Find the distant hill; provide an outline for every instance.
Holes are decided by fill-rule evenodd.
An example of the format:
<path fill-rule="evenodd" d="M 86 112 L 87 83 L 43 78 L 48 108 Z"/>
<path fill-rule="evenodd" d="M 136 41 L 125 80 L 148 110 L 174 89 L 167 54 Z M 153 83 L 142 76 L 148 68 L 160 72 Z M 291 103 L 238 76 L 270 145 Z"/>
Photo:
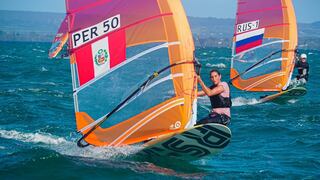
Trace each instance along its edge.
<path fill-rule="evenodd" d="M 63 20 L 64 14 L 60 13 L 53 13 L 21 11 L 0 11 L 0 41 L 34 41 L 47 42 L 51 42 L 62 20 Z"/>
<path fill-rule="evenodd" d="M 209 17 L 209 18 L 188 17 L 191 28 L 193 33 L 196 46 L 209 47 L 231 47 L 231 42 L 233 34 L 234 23 L 235 23 L 234 19 L 222 19 Z"/>
<path fill-rule="evenodd" d="M 0 11 L 0 41 L 30 41 L 51 42 L 59 26 L 65 15 L 61 13 L 32 12 L 26 11 Z M 196 46 L 211 47 L 231 47 L 231 43 L 235 19 L 223 19 L 208 17 L 209 18 L 188 17 L 193 34 Z M 320 20 L 319 22 L 309 23 L 298 23 L 299 43 L 301 48 L 320 49 L 320 35 L 319 31 L 320 27 Z"/>

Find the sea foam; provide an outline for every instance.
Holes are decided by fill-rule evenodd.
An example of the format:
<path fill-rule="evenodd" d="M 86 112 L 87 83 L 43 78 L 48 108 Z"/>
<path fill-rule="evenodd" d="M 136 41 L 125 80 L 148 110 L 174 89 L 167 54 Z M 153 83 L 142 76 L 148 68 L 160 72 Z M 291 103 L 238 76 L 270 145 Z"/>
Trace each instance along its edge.
<path fill-rule="evenodd" d="M 49 144 L 55 144 L 55 145 L 68 142 L 63 138 L 54 136 L 50 134 L 34 133 L 24 133 L 13 130 L 0 130 L 0 136 L 1 138 L 12 139 L 24 142 L 36 143 Z"/>

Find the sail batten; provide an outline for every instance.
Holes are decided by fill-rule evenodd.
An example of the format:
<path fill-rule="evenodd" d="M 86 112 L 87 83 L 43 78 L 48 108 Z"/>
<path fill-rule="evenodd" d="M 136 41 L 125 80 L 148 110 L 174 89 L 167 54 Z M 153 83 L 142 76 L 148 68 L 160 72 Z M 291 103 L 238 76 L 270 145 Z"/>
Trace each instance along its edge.
<path fill-rule="evenodd" d="M 179 99 L 172 101 L 157 109 L 151 113 L 147 116 L 138 121 L 138 123 L 137 123 L 131 127 L 117 138 L 112 142 L 110 143 L 111 147 L 113 145 L 118 146 L 124 141 L 131 135 L 137 131 L 143 126 L 152 120 L 157 117 L 161 114 L 179 105 L 183 105 L 184 103 L 184 99 Z"/>
<path fill-rule="evenodd" d="M 150 48 L 139 53 L 130 58 L 126 59 L 126 61 L 124 61 L 108 71 L 107 71 L 99 76 L 93 79 L 82 85 L 78 88 L 76 88 L 74 89 L 74 93 L 78 93 L 79 92 L 83 89 L 89 86 L 93 83 L 97 81 L 110 73 L 111 73 L 119 68 L 120 68 L 125 65 L 146 55 L 148 55 L 148 54 L 163 48 L 167 48 L 172 45 L 177 45 L 181 43 L 179 42 L 172 42 L 168 43 L 164 43 L 160 45 Z"/>
<path fill-rule="evenodd" d="M 97 37 L 85 43 L 93 43 L 102 39 L 107 36 L 117 32 L 137 25 L 142 24 L 148 21 L 150 21 L 154 19 L 160 18 L 164 16 L 170 16 L 173 14 L 171 13 L 164 13 L 166 14 L 161 14 L 150 17 L 148 17 L 144 19 L 134 22 L 133 23 L 126 26 L 119 28 L 113 30 L 115 31 L 110 31 L 107 33 L 103 33 L 100 35 L 96 35 Z M 87 28 L 83 28 L 77 29 L 69 33 L 73 35 L 79 31 L 82 31 L 84 29 L 91 29 L 92 27 L 85 27 Z M 82 45 L 77 46 L 72 49 L 73 52 L 79 48 L 83 47 L 86 44 L 82 44 Z M 104 21 L 94 25 L 92 26 L 94 27 L 100 25 L 101 27 L 101 23 L 106 22 Z M 93 34 L 95 34 L 94 32 Z"/>

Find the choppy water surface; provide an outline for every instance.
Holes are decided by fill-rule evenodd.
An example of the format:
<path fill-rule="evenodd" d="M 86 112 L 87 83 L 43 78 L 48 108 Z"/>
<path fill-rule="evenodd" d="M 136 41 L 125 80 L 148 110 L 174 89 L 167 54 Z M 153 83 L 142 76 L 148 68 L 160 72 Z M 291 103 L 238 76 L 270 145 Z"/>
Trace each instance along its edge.
<path fill-rule="evenodd" d="M 259 94 L 242 92 L 232 88 L 232 97 L 233 103 L 231 128 L 233 135 L 232 142 L 219 155 L 192 162 L 165 159 L 131 158 L 131 155 L 138 151 L 141 147 L 137 146 L 117 148 L 92 148 L 81 149 L 76 146 L 75 140 L 79 137 L 75 132 L 75 128 L 71 80 L 68 60 L 47 60 L 47 51 L 50 44 L 40 43 L 8 43 L 0 42 L 0 177 L 7 179 L 20 177 L 39 178 L 49 177 L 54 178 L 133 178 L 190 178 L 194 179 L 229 178 L 255 179 L 260 178 L 279 178 L 290 179 L 297 178 L 320 179 L 320 101 L 319 90 L 320 66 L 318 62 L 320 58 L 320 51 L 308 51 L 311 68 L 311 72 L 307 95 L 297 100 L 293 100 L 284 105 L 279 105 L 270 103 L 262 104 L 258 103 Z M 210 49 L 197 49 L 197 54 L 203 66 L 202 75 L 209 85 L 209 71 L 213 68 L 221 70 L 223 75 L 223 79 L 227 81 L 229 77 L 230 58 L 231 50 L 223 48 L 214 48 Z M 199 117 L 206 116 L 210 107 L 208 98 L 199 98 Z"/>

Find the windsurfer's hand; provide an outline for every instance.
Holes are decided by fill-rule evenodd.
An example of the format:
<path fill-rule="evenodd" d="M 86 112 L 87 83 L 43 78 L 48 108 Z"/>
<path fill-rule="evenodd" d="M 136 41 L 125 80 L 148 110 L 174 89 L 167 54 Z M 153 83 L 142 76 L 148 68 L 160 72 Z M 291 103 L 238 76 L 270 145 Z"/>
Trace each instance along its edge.
<path fill-rule="evenodd" d="M 204 84 L 203 81 L 200 76 L 197 76 L 198 83 L 202 86 Z"/>
<path fill-rule="evenodd" d="M 201 81 L 202 81 L 200 76 L 198 74 L 197 79 L 199 84 Z"/>

